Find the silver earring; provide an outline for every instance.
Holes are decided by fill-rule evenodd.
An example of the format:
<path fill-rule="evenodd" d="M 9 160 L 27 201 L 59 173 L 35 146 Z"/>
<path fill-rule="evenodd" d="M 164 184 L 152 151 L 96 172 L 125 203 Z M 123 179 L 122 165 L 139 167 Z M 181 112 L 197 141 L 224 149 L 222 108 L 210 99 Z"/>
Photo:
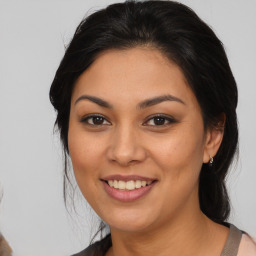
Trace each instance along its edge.
<path fill-rule="evenodd" d="M 209 167 L 212 167 L 213 166 L 214 158 L 211 156 L 210 155 Z"/>

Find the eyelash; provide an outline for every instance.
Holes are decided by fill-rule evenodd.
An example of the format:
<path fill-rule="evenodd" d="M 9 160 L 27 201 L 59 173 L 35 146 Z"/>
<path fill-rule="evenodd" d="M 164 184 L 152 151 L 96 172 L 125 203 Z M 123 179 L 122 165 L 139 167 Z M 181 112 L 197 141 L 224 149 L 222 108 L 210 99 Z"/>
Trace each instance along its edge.
<path fill-rule="evenodd" d="M 91 126 L 97 126 L 110 125 L 110 122 L 102 115 L 98 114 L 94 114 L 92 115 L 86 116 L 81 119 L 81 122 L 84 123 L 85 123 Z M 104 121 L 103 122 L 107 121 L 109 124 L 97 124 L 89 123 L 90 118 L 92 121 L 93 119 L 94 118 L 102 118 Z"/>
<path fill-rule="evenodd" d="M 106 125 L 111 125 L 111 124 L 103 115 L 97 114 L 91 114 L 91 115 L 83 117 L 81 120 L 81 122 L 91 126 L 100 127 Z M 162 124 L 156 125 L 158 124 L 148 124 L 149 125 L 148 126 L 155 127 L 165 127 L 170 125 L 176 122 L 176 121 L 173 117 L 164 115 L 165 114 L 157 114 L 147 118 L 147 120 L 141 125 L 146 126 L 148 125 L 146 124 L 149 123 L 152 119 L 154 122 L 154 119 L 158 118 L 163 119 L 159 121 L 164 121 L 164 123 Z M 103 120 L 103 123 L 101 124 L 90 123 L 89 120 L 92 120 L 93 123 L 93 118 L 102 118 L 101 121 Z M 104 122 L 107 122 L 107 124 L 105 123 L 104 125 Z M 166 121 L 168 122 L 166 125 Z"/>
<path fill-rule="evenodd" d="M 170 125 L 176 122 L 176 121 L 173 117 L 164 115 L 165 114 L 158 114 L 154 115 L 150 117 L 146 120 L 147 121 L 143 123 L 143 126 L 147 126 L 145 125 L 150 121 L 155 119 L 156 122 L 156 118 L 159 118 L 164 120 L 164 124 L 157 125 L 157 124 L 150 125 L 148 126 L 157 127 L 165 127 Z M 166 125 L 166 121 L 168 122 Z"/>

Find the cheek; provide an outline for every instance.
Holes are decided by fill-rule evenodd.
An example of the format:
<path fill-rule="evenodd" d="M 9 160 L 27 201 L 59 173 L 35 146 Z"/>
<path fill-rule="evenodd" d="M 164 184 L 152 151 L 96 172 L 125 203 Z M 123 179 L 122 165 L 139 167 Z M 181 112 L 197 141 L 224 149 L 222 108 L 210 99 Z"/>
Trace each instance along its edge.
<path fill-rule="evenodd" d="M 154 160 L 161 169 L 162 171 L 161 178 L 164 182 L 165 180 L 166 190 L 172 190 L 173 194 L 185 193 L 193 189 L 197 186 L 199 175 L 203 161 L 204 143 L 203 133 L 203 129 L 198 128 L 193 130 L 190 126 L 186 127 L 184 125 L 185 129 L 178 129 L 165 139 L 158 143 L 155 143 L 154 152 L 151 152 Z"/>
<path fill-rule="evenodd" d="M 76 128 L 70 127 L 69 131 L 68 138 L 69 151 L 75 176 L 77 183 L 86 198 L 89 191 L 89 188 L 92 189 L 92 186 L 96 186 L 99 176 L 98 170 L 101 163 L 98 159 L 102 159 L 103 152 L 102 143 L 98 140 L 94 139 L 93 136 L 86 136 L 86 133 Z"/>
<path fill-rule="evenodd" d="M 69 150 L 75 177 L 78 186 L 80 190 L 84 197 L 87 201 L 92 207 L 94 209 L 99 213 L 97 201 L 94 199 L 100 197 L 99 191 L 99 174 L 98 170 L 100 169 L 101 162 L 98 160 L 101 159 L 102 151 L 102 144 L 98 143 L 90 136 L 86 136 L 81 132 L 70 129 L 68 141 L 69 145 Z"/>
<path fill-rule="evenodd" d="M 154 152 L 151 153 L 155 156 L 155 159 L 160 165 L 163 164 L 168 167 L 169 166 L 177 167 L 188 166 L 195 164 L 200 165 L 203 161 L 203 154 L 204 146 L 203 139 L 201 134 L 195 131 L 193 132 L 189 131 L 180 132 L 178 131 L 174 134 L 173 134 L 166 138 L 161 141 L 154 143 Z"/>
<path fill-rule="evenodd" d="M 75 168 L 75 171 L 83 171 L 80 169 L 88 170 L 88 168 L 79 168 L 81 167 L 92 166 L 96 166 L 99 162 L 100 157 L 103 153 L 103 146 L 104 144 L 102 140 L 102 136 L 98 133 L 95 134 L 84 131 L 83 127 L 79 125 L 75 124 L 71 122 L 69 127 L 68 138 L 68 143 L 70 156 L 73 164 Z"/>
<path fill-rule="evenodd" d="M 188 204 L 185 202 L 194 202 L 187 207 L 194 207 L 197 205 L 198 193 L 198 184 L 200 169 L 201 171 L 203 152 L 203 140 L 201 132 L 193 131 L 190 128 L 189 132 L 182 132 L 178 131 L 172 136 L 165 140 L 161 141 L 161 143 L 155 143 L 156 146 L 154 152 L 150 152 L 154 158 L 154 161 L 157 165 L 158 169 L 161 169 L 160 179 L 162 199 L 156 198 L 160 205 L 161 211 L 166 213 L 168 218 L 169 214 L 174 215 L 179 212 L 181 208 Z"/>

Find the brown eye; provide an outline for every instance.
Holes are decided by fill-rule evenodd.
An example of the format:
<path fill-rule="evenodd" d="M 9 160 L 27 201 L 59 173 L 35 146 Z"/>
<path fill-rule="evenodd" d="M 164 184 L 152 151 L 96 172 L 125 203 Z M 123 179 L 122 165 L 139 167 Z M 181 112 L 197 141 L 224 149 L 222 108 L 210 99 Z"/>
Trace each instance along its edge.
<path fill-rule="evenodd" d="M 173 123 L 175 123 L 175 121 L 172 117 L 160 115 L 156 115 L 158 116 L 154 116 L 147 120 L 143 125 L 154 126 L 165 126 L 169 125 Z"/>
<path fill-rule="evenodd" d="M 111 124 L 102 116 L 100 115 L 90 115 L 92 116 L 88 116 L 82 119 L 81 122 L 86 123 L 90 125 L 96 126 L 109 125 Z"/>
<path fill-rule="evenodd" d="M 92 117 L 91 120 L 92 123 L 90 124 L 98 125 L 102 125 L 104 122 L 104 118 L 99 116 L 97 117 Z"/>
<path fill-rule="evenodd" d="M 155 125 L 164 125 L 166 120 L 166 118 L 162 117 L 157 117 L 153 118 L 153 121 Z"/>

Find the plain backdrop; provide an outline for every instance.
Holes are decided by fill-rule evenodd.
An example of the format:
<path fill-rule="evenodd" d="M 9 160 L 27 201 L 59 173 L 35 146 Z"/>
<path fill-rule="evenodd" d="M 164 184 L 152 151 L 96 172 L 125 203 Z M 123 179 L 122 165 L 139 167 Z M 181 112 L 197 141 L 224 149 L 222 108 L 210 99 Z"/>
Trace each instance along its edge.
<path fill-rule="evenodd" d="M 62 192 L 62 155 L 57 135 L 53 135 L 53 127 L 55 114 L 48 98 L 49 88 L 58 65 L 64 53 L 65 46 L 70 40 L 77 25 L 85 15 L 116 1 L 100 0 L 48 0 L 43 1 L 35 0 L 0 0 L 0 185 L 3 196 L 0 206 L 0 229 L 7 239 L 14 250 L 14 256 L 66 256 L 83 249 L 88 244 L 91 233 L 91 226 L 95 227 L 96 220 L 91 218 L 91 210 L 87 207 L 83 208 L 86 218 L 77 217 L 74 213 L 71 218 L 64 206 Z M 238 113 L 240 132 L 240 156 L 236 167 L 231 170 L 228 179 L 228 188 L 231 196 L 232 210 L 230 221 L 256 237 L 256 152 L 255 148 L 256 140 L 256 84 L 255 80 L 256 68 L 256 0 L 182 0 L 181 2 L 190 6 L 211 26 L 224 43 L 239 90 L 239 100 Z"/>

